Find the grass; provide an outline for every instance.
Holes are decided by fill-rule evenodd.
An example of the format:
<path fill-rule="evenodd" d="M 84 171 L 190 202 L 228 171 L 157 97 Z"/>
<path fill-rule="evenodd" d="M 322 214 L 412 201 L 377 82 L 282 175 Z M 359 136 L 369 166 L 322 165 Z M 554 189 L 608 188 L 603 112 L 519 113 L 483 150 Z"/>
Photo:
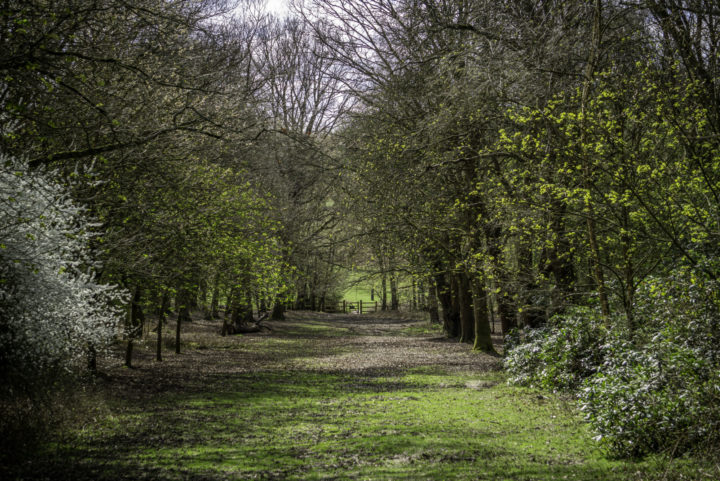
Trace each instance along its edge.
<path fill-rule="evenodd" d="M 361 271 L 348 271 L 348 287 L 341 298 L 349 302 L 357 303 L 361 300 L 365 306 L 374 306 L 375 301 L 381 304 L 382 300 L 382 289 L 381 278 L 378 276 L 372 276 L 365 274 Z M 400 276 L 398 283 L 400 302 L 407 305 L 410 302 L 412 294 L 411 288 L 412 284 L 411 278 L 407 276 Z M 390 281 L 388 277 L 386 288 L 387 290 L 387 302 L 390 303 Z"/>
<path fill-rule="evenodd" d="M 449 479 L 540 480 L 717 479 L 718 470 L 692 459 L 669 461 L 659 456 L 639 461 L 607 460 L 594 443 L 572 400 L 534 390 L 509 386 L 502 372 L 458 369 L 451 363 L 419 363 L 406 367 L 373 368 L 346 366 L 348 352 L 362 351 L 364 342 L 382 343 L 391 338 L 431 341 L 436 333 L 423 324 L 406 322 L 391 325 L 385 332 L 362 330 L 362 324 L 309 320 L 276 324 L 276 333 L 262 337 L 223 338 L 216 343 L 189 339 L 182 347 L 205 344 L 202 351 L 189 351 L 185 356 L 210 356 L 227 343 L 237 347 L 223 350 L 264 360 L 255 367 L 232 374 L 222 366 L 217 373 L 192 379 L 193 388 L 175 386 L 148 394 L 131 384 L 118 391 L 107 386 L 98 392 L 100 403 L 86 423 L 70 429 L 64 441 L 48 444 L 30 464 L 11 472 L 7 479 L 264 479 L 311 480 L 344 479 L 381 480 Z M 135 383 L 152 382 L 154 377 L 142 369 L 126 374 Z M 436 350 L 465 348 L 456 344 L 434 343 Z M 176 368 L 191 369 L 194 363 L 163 366 L 166 373 Z"/>

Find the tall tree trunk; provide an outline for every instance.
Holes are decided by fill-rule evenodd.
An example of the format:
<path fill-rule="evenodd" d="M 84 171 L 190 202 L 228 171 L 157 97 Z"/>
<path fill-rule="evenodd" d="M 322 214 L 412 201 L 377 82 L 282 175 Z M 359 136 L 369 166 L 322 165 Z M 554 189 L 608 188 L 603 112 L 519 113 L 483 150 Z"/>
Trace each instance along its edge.
<path fill-rule="evenodd" d="M 451 300 L 452 304 L 454 335 L 453 337 L 459 337 L 461 334 L 461 328 L 460 321 L 461 323 L 460 312 L 461 307 L 460 304 L 460 288 L 458 280 L 456 273 L 450 273 Z"/>
<path fill-rule="evenodd" d="M 381 310 L 385 312 L 388 308 L 387 301 L 387 276 L 385 271 L 383 269 L 382 276 L 382 305 Z"/>
<path fill-rule="evenodd" d="M 447 337 L 457 337 L 459 330 L 459 314 L 453 301 L 453 291 L 451 282 L 448 282 L 449 273 L 439 273 L 435 275 L 437 292 L 438 299 L 442 308 L 443 318 L 443 329 Z"/>
<path fill-rule="evenodd" d="M 127 327 L 128 331 L 128 338 L 125 356 L 125 367 L 132 368 L 132 358 L 134 342 L 135 338 L 139 337 L 142 332 L 144 321 L 144 314 L 141 307 L 142 293 L 142 289 L 138 286 L 136 286 L 129 308 L 129 314 Z"/>
<path fill-rule="evenodd" d="M 469 278 L 467 272 L 459 272 L 457 276 L 458 296 L 457 294 L 460 314 L 460 342 L 472 343 L 475 339 L 475 327 L 472 297 Z"/>
<path fill-rule="evenodd" d="M 603 317 L 608 318 L 610 311 L 597 237 L 597 233 L 595 221 L 594 202 L 592 195 L 592 169 L 588 153 L 583 153 L 583 165 L 584 187 L 587 191 L 586 203 L 587 215 L 586 219 L 587 235 L 591 253 L 591 258 L 595 280 Z M 601 14 L 602 4 L 601 0 L 595 0 L 595 5 L 593 19 L 593 29 L 591 47 L 586 66 L 581 101 L 581 145 L 585 148 L 587 135 L 586 118 L 586 110 L 597 65 L 602 36 L 601 23 Z"/>
<path fill-rule="evenodd" d="M 317 259 L 315 259 L 313 273 L 311 289 L 310 290 L 310 307 L 312 311 L 317 311 L 318 296 L 317 295 L 318 280 L 317 263 Z"/>
<path fill-rule="evenodd" d="M 169 304 L 170 298 L 166 290 L 164 290 L 162 295 L 160 304 L 159 311 L 157 330 L 156 349 L 156 360 L 160 363 L 162 360 L 162 342 L 163 324 L 165 324 L 166 316 L 166 312 Z"/>
<path fill-rule="evenodd" d="M 305 281 L 302 286 L 298 291 L 296 302 L 296 310 L 306 310 L 307 288 L 307 282 Z"/>
<path fill-rule="evenodd" d="M 208 286 L 207 279 L 203 277 L 199 282 L 198 295 L 198 304 L 203 313 L 203 320 L 211 320 L 212 318 L 208 302 L 207 303 Z"/>
<path fill-rule="evenodd" d="M 252 294 L 249 289 L 245 289 L 244 292 L 237 288 L 232 290 L 232 296 L 229 302 L 231 306 L 230 317 L 230 326 L 232 326 L 232 332 L 237 332 L 246 324 L 254 321 L 253 315 Z M 225 326 L 224 332 L 228 330 Z"/>
<path fill-rule="evenodd" d="M 622 296 L 624 309 L 628 324 L 631 330 L 635 330 L 637 327 L 634 314 L 635 282 L 635 271 L 632 254 L 633 246 L 632 238 L 629 234 L 630 230 L 630 221 L 627 209 L 623 208 L 622 228 L 624 232 L 621 236 L 621 247 L 623 258 L 623 281 L 624 287 Z"/>
<path fill-rule="evenodd" d="M 230 287 L 227 291 L 225 298 L 225 302 L 223 318 L 226 320 L 232 317 L 232 301 L 234 298 L 236 288 Z"/>
<path fill-rule="evenodd" d="M 414 277 L 412 279 L 411 289 L 412 291 L 411 311 L 417 311 L 418 305 L 417 298 L 416 285 L 416 281 Z"/>
<path fill-rule="evenodd" d="M 507 290 L 501 287 L 500 292 L 496 295 L 496 299 L 498 310 L 498 315 L 500 319 L 502 334 L 505 335 L 513 329 L 517 327 L 516 309 L 514 308 L 514 304 L 510 294 Z"/>
<path fill-rule="evenodd" d="M 480 278 L 474 278 L 470 283 L 472 292 L 474 311 L 474 316 L 475 336 L 473 350 L 481 351 L 487 353 L 496 354 L 492 341 L 491 332 L 488 313 L 489 313 L 487 302 L 488 296 L 484 284 Z"/>
<path fill-rule="evenodd" d="M 200 291 L 200 287 L 198 284 L 194 284 L 192 288 L 188 290 L 188 296 L 186 302 L 190 311 L 198 310 L 199 306 L 200 296 L 201 292 Z"/>
<path fill-rule="evenodd" d="M 181 339 L 181 328 L 182 322 L 187 322 L 191 321 L 189 303 L 190 305 L 190 291 L 184 287 L 179 290 L 177 299 L 179 300 L 176 328 L 175 345 L 175 351 L 177 355 L 181 353 L 180 341 Z"/>
<path fill-rule="evenodd" d="M 425 285 L 424 278 L 420 278 L 417 282 L 417 309 L 421 311 L 427 311 L 427 297 L 426 295 L 427 291 Z"/>
<path fill-rule="evenodd" d="M 392 272 L 390 281 L 391 297 L 391 310 L 395 311 L 399 310 L 398 282 L 397 274 Z"/>
<path fill-rule="evenodd" d="M 438 302 L 437 291 L 434 280 L 432 278 L 428 278 L 428 288 L 427 307 L 429 312 L 430 320 L 431 324 L 439 324 L 440 320 L 439 321 Z"/>
<path fill-rule="evenodd" d="M 544 324 L 548 318 L 555 314 L 563 311 L 567 303 L 567 299 L 575 289 L 576 279 L 575 269 L 572 263 L 572 248 L 567 236 L 565 222 L 566 204 L 555 200 L 551 205 L 552 213 L 551 227 L 555 238 L 553 246 L 543 250 L 540 261 L 540 272 L 547 277 L 554 276 L 555 293 L 552 297 L 548 312 L 528 312 L 522 317 L 523 325 L 534 327 Z M 524 249 L 525 265 L 531 265 L 531 255 L 528 248 Z M 529 282 L 525 284 L 530 288 L 534 287 Z"/>
<path fill-rule="evenodd" d="M 245 291 L 245 304 L 243 314 L 243 323 L 250 323 L 254 321 L 253 308 L 253 302 L 252 298 L 253 298 L 251 290 L 248 287 Z"/>
<path fill-rule="evenodd" d="M 491 266 L 497 293 L 495 296 L 495 300 L 503 334 L 505 334 L 517 325 L 516 316 L 512 294 L 509 290 L 510 284 L 508 281 L 503 263 L 504 259 L 503 252 L 503 230 L 500 226 L 491 224 L 484 227 L 488 248 L 491 260 Z"/>

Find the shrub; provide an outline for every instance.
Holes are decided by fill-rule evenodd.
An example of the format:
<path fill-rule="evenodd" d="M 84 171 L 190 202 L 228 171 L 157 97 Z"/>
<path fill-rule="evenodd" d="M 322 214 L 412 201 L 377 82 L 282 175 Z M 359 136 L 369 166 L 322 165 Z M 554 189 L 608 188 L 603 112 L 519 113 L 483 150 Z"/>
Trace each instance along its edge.
<path fill-rule="evenodd" d="M 720 438 L 720 337 L 718 327 L 717 282 L 701 279 L 692 274 L 680 272 L 668 278 L 650 280 L 638 294 L 638 321 L 642 327 L 632 340 L 615 340 L 606 344 L 602 350 L 605 361 L 601 370 L 586 382 L 581 394 L 582 407 L 599 440 L 616 456 L 638 456 L 655 451 L 665 451 L 678 455 L 697 446 L 717 443 Z"/>
<path fill-rule="evenodd" d="M 93 235 L 89 230 L 94 226 L 85 218 L 83 209 L 70 200 L 64 188 L 47 174 L 29 170 L 26 163 L 6 156 L 0 156 L 0 373 L 4 388 L 18 387 L 51 372 L 71 370 L 84 362 L 88 346 L 100 351 L 113 337 L 120 313 L 114 306 L 124 297 L 117 288 L 100 284 L 95 280 L 93 272 L 96 265 L 88 245 Z"/>
<path fill-rule="evenodd" d="M 554 316 L 545 327 L 527 330 L 522 339 L 518 331 L 510 335 L 506 341 L 507 355 L 505 359 L 505 367 L 511 376 L 510 381 L 516 384 L 545 388 L 551 390 L 571 390 L 579 387 L 584 380 L 595 373 L 603 362 L 602 353 L 599 347 L 605 343 L 608 333 L 597 311 L 589 308 L 575 307 L 563 314 Z"/>

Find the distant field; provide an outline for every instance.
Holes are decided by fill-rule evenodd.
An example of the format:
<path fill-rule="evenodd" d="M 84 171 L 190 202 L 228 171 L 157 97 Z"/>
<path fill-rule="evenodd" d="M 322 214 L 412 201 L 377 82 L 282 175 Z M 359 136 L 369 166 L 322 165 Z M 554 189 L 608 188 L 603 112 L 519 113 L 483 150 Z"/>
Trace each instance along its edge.
<path fill-rule="evenodd" d="M 361 299 L 364 305 L 371 305 L 376 301 L 380 304 L 382 301 L 382 283 L 379 277 L 375 278 L 361 271 L 353 271 L 348 274 L 348 287 L 343 294 L 342 299 L 348 302 L 358 303 Z M 410 303 L 412 299 L 412 279 L 408 276 L 404 276 L 399 278 L 399 291 L 400 303 L 406 305 Z M 388 278 L 387 287 L 387 302 L 390 303 L 390 283 Z"/>

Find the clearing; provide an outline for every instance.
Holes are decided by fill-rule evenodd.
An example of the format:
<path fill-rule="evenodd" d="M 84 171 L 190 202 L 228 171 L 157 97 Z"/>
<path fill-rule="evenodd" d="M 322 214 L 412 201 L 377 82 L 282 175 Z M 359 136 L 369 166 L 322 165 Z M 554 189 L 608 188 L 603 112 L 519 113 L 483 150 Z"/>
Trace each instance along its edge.
<path fill-rule="evenodd" d="M 469 346 L 443 339 L 440 332 L 423 322 L 395 317 L 377 317 L 293 312 L 283 322 L 269 322 L 273 332 L 243 336 L 219 337 L 219 323 L 197 320 L 185 326 L 181 356 L 171 352 L 173 322 L 168 325 L 164 363 L 154 362 L 152 338 L 136 349 L 135 369 L 124 369 L 118 364 L 103 367 L 110 376 L 85 395 L 81 417 L 61 438 L 20 468 L 12 468 L 11 479 L 114 480 L 118 479 L 193 480 L 255 479 L 274 480 L 351 479 L 365 480 L 430 479 L 546 480 L 713 479 L 690 460 L 668 461 L 661 457 L 636 462 L 607 460 L 597 448 L 573 401 L 539 391 L 508 386 L 500 369 L 501 359 L 469 351 Z"/>

